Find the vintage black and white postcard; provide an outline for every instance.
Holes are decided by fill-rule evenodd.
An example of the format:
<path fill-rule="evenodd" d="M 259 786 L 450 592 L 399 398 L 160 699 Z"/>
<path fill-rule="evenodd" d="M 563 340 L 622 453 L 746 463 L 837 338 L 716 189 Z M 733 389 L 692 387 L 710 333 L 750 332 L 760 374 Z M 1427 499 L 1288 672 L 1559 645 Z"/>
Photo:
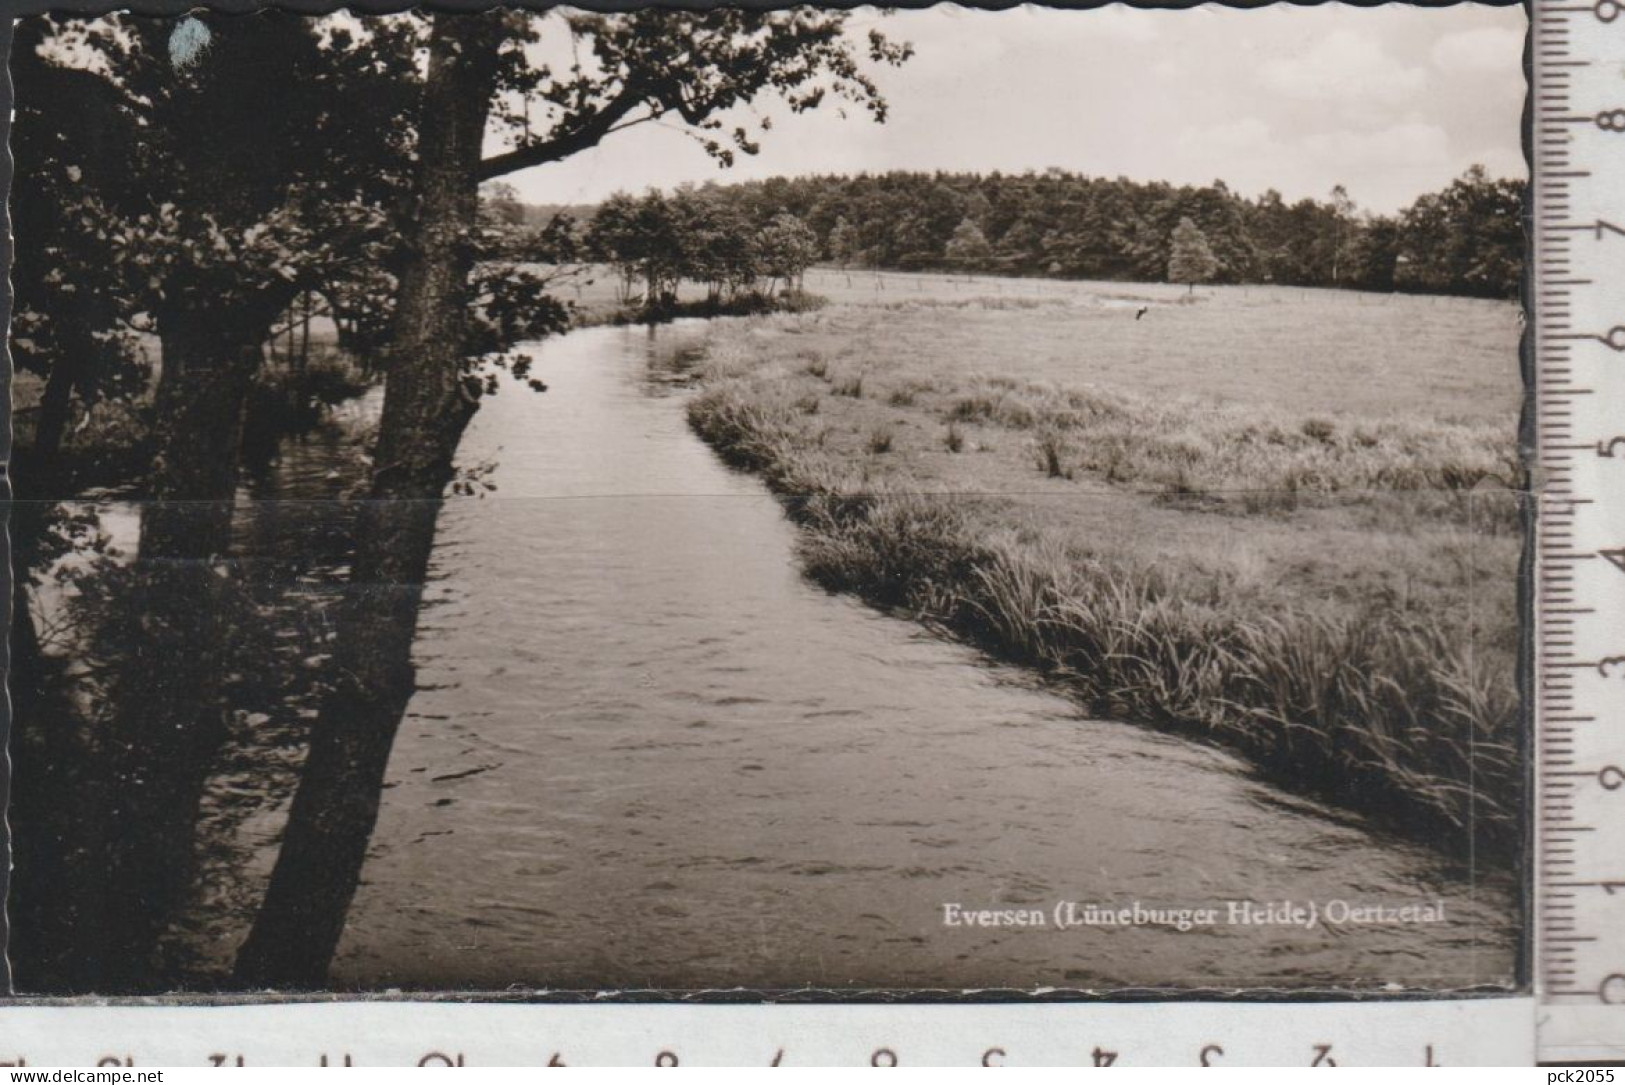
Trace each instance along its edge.
<path fill-rule="evenodd" d="M 491 10 L 482 12 L 25 15 L 12 42 L 11 855 L 9 958 L 18 995 L 243 995 L 264 991 L 934 999 L 1517 994 L 1526 990 L 1526 776 L 1519 603 L 1527 492 L 1520 446 L 1526 12 L 1515 5 L 1184 8 Z"/>

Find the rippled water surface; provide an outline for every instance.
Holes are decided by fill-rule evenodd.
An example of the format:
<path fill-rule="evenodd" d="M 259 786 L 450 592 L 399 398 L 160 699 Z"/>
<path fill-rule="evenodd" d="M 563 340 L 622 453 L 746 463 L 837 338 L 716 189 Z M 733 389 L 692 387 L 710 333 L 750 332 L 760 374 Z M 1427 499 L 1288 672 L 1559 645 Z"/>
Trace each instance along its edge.
<path fill-rule="evenodd" d="M 1019 672 L 803 581 L 795 563 L 796 530 L 757 480 L 728 469 L 685 428 L 682 387 L 655 379 L 704 327 L 579 331 L 536 350 L 545 395 L 510 385 L 481 409 L 464 442 L 463 464 L 495 463 L 493 495 L 450 503 L 441 520 L 433 586 L 416 641 L 420 686 L 395 746 L 378 827 L 333 975 L 340 986 L 748 987 L 1040 987 L 1342 983 L 1452 986 L 1505 981 L 1512 964 L 1506 896 L 1434 876 L 1436 857 L 1368 834 L 1258 783 L 1229 755 L 1127 725 L 1093 720 Z M 1163 928 L 949 928 L 942 907 L 1052 909 L 1056 901 L 1206 907 L 1246 899 L 1406 903 L 1443 900 L 1445 923 L 1315 930 L 1223 925 L 1181 933 Z"/>

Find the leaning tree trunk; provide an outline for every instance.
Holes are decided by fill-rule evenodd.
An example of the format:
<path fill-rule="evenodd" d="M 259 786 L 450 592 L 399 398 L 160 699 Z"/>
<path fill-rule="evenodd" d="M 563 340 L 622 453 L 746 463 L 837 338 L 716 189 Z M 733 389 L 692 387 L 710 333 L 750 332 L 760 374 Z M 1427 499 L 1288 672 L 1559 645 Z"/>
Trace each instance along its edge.
<path fill-rule="evenodd" d="M 323 987 L 358 880 L 379 808 L 382 784 L 394 737 L 416 683 L 411 651 L 442 495 L 452 476 L 455 452 L 477 403 L 462 374 L 482 138 L 494 85 L 498 19 L 441 14 L 435 17 L 420 125 L 419 205 L 412 257 L 404 274 L 388 362 L 385 397 L 369 498 L 359 508 L 350 591 L 341 609 L 332 669 L 334 681 L 322 705 L 273 875 L 256 922 L 237 958 L 236 978 L 253 986 Z"/>

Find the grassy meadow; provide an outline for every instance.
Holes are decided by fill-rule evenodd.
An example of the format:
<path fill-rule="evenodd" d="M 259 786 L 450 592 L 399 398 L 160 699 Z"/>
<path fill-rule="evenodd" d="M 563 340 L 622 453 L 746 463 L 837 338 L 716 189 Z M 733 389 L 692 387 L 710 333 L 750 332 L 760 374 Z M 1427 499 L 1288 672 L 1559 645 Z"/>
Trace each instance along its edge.
<path fill-rule="evenodd" d="M 1521 398 L 1515 308 L 1505 303 L 1253 287 L 1203 288 L 894 275 L 823 270 L 809 275 L 807 288 L 832 300 L 823 311 L 729 322 L 715 328 L 690 416 L 695 430 L 734 463 L 762 474 L 800 522 L 808 575 L 1046 673 L 1095 712 L 1209 739 L 1240 752 L 1265 776 L 1482 866 L 1509 866 L 1520 842 L 1516 576 L 1521 544 L 1515 419 Z"/>

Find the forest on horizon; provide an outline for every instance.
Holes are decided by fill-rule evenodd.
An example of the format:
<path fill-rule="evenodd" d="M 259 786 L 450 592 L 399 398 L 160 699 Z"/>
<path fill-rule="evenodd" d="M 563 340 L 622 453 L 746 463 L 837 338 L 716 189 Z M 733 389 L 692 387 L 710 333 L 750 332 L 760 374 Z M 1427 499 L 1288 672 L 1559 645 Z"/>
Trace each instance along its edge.
<path fill-rule="evenodd" d="M 1022 174 L 921 172 L 839 174 L 679 186 L 675 191 L 613 196 L 598 205 L 525 205 L 511 185 L 486 186 L 486 207 L 511 224 L 538 227 L 557 216 L 590 226 L 607 208 L 625 213 L 633 200 L 644 214 L 644 248 L 707 247 L 792 215 L 816 235 L 819 260 L 845 267 L 1135 281 L 1169 281 L 1170 239 L 1184 218 L 1193 222 L 1214 259 L 1205 281 L 1511 298 L 1517 296 L 1522 272 L 1524 180 L 1493 178 L 1476 165 L 1443 189 L 1423 196 L 1391 216 L 1362 210 L 1340 185 L 1324 200 L 1288 201 L 1275 189 L 1250 199 L 1219 181 L 1203 186 L 1089 177 L 1057 169 Z M 611 263 L 629 252 L 593 251 L 588 254 Z"/>

